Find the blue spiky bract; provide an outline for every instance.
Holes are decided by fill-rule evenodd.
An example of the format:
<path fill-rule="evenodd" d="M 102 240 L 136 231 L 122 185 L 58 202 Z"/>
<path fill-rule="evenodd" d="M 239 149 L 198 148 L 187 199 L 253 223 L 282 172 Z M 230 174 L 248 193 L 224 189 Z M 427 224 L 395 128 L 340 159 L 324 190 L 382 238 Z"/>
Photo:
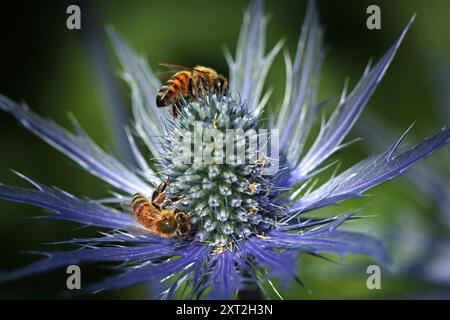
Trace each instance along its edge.
<path fill-rule="evenodd" d="M 309 1 L 305 19 L 294 60 L 286 53 L 286 90 L 280 112 L 274 114 L 266 111 L 275 128 L 280 130 L 280 175 L 265 177 L 256 165 L 179 164 L 173 154 L 179 148 L 178 131 L 192 132 L 194 123 L 200 123 L 202 128 L 235 129 L 254 129 L 263 127 L 260 116 L 268 102 L 269 93 L 263 93 L 266 75 L 274 58 L 281 48 L 281 41 L 266 54 L 265 35 L 267 20 L 264 15 L 262 1 L 254 0 L 245 15 L 235 57 L 228 53 L 226 57 L 229 67 L 229 95 L 213 95 L 185 102 L 178 121 L 171 120 L 168 112 L 156 106 L 155 99 L 161 84 L 147 64 L 110 28 L 109 33 L 123 70 L 123 78 L 130 86 L 134 121 L 132 130 L 127 131 L 132 151 L 138 166 L 130 168 L 105 152 L 88 137 L 75 121 L 75 134 L 39 116 L 26 107 L 0 95 L 0 109 L 12 115 L 25 127 L 79 164 L 82 168 L 115 188 L 113 196 L 107 199 L 86 200 L 59 189 L 50 187 L 19 174 L 31 184 L 33 188 L 23 188 L 0 184 L 0 198 L 35 205 L 52 211 L 50 218 L 67 220 L 102 229 L 102 236 L 59 242 L 80 246 L 82 250 L 44 253 L 45 258 L 30 265 L 0 275 L 0 283 L 64 266 L 89 262 L 113 261 L 120 265 L 120 274 L 84 289 L 88 292 L 119 288 L 152 281 L 160 282 L 166 287 L 159 297 L 170 298 L 176 293 L 186 298 L 233 298 L 242 289 L 252 285 L 264 292 L 273 277 L 281 284 L 288 284 L 295 280 L 301 283 L 296 275 L 298 256 L 303 253 L 319 256 L 323 253 L 332 253 L 341 257 L 351 254 L 364 254 L 382 263 L 389 260 L 381 242 L 364 234 L 340 230 L 340 226 L 347 221 L 358 217 L 355 211 L 329 218 L 304 218 L 304 213 L 362 195 L 366 191 L 401 174 L 446 144 L 450 138 L 450 130 L 446 127 L 406 151 L 400 147 L 403 136 L 383 153 L 371 157 L 330 178 L 316 189 L 311 179 L 327 167 L 326 160 L 349 143 L 344 140 L 383 77 L 411 25 L 412 20 L 391 47 L 372 68 L 368 67 L 357 85 L 348 95 L 345 89 L 334 113 L 324 121 L 316 138 L 310 136 L 320 117 L 321 104 L 316 101 L 318 79 L 322 58 L 322 31 L 314 1 Z M 187 195 L 177 206 L 186 211 L 192 219 L 193 229 L 189 237 L 162 238 L 151 234 L 136 234 L 129 231 L 139 227 L 130 214 L 119 209 L 118 204 L 138 192 L 148 195 L 168 176 L 171 182 L 168 188 L 169 196 Z M 149 164 L 147 153 L 140 150 L 136 139 L 140 139 L 155 159 Z M 313 139 L 312 146 L 307 150 L 305 140 Z"/>

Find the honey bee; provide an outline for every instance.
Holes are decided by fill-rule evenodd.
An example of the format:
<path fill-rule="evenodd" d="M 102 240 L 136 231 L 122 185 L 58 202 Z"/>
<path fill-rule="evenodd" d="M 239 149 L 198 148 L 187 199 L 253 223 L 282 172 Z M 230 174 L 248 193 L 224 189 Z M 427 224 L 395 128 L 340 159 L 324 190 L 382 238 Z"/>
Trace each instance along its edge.
<path fill-rule="evenodd" d="M 214 69 L 198 65 L 193 68 L 168 64 L 159 64 L 165 66 L 166 66 L 177 72 L 168 79 L 160 89 L 156 98 L 156 103 L 158 107 L 166 107 L 172 105 L 172 112 L 175 119 L 178 115 L 180 110 L 180 103 L 181 99 L 189 100 L 208 93 L 216 93 L 225 94 L 228 87 L 228 80 L 222 75 L 217 73 Z"/>
<path fill-rule="evenodd" d="M 161 183 L 153 192 L 151 199 L 149 199 L 140 193 L 136 193 L 131 199 L 130 205 L 135 216 L 143 228 L 153 234 L 162 237 L 169 238 L 177 236 L 188 236 L 190 231 L 190 220 L 187 214 L 175 208 L 171 209 L 168 208 L 170 205 L 182 199 L 182 197 L 175 198 L 166 200 L 166 194 L 165 190 L 169 181 L 167 180 Z"/>

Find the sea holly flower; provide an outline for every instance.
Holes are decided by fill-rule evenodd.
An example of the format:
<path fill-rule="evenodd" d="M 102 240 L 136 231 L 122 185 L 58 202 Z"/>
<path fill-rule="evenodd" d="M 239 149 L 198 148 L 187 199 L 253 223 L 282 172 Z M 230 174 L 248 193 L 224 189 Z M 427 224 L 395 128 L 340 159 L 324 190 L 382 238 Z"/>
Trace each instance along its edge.
<path fill-rule="evenodd" d="M 104 180 L 117 190 L 111 199 L 83 200 L 60 189 L 48 187 L 23 176 L 34 187 L 28 189 L 0 184 L 0 198 L 32 204 L 51 210 L 50 218 L 67 220 L 102 229 L 100 237 L 70 240 L 63 242 L 81 246 L 81 250 L 44 253 L 46 257 L 28 266 L 0 275 L 1 283 L 60 267 L 87 262 L 117 262 L 120 266 L 121 274 L 83 289 L 90 292 L 124 287 L 157 280 L 166 286 L 160 297 L 169 298 L 175 293 L 188 298 L 230 298 L 255 284 L 264 292 L 269 286 L 279 293 L 272 281 L 274 277 L 283 285 L 294 280 L 302 284 L 296 273 L 299 254 L 303 253 L 321 257 L 323 253 L 332 253 L 342 257 L 349 254 L 365 254 L 381 262 L 388 262 L 388 257 L 380 242 L 364 234 L 340 230 L 342 223 L 357 217 L 353 211 L 329 218 L 305 217 L 305 213 L 355 197 L 361 197 L 366 190 L 397 176 L 447 143 L 450 137 L 450 130 L 445 128 L 410 149 L 399 151 L 402 137 L 383 153 L 366 159 L 339 174 L 334 174 L 317 189 L 312 179 L 331 165 L 327 162 L 333 154 L 347 145 L 345 139 L 386 71 L 411 24 L 412 20 L 394 43 L 374 66 L 367 68 L 356 87 L 347 95 L 345 89 L 333 114 L 324 122 L 310 149 L 306 143 L 319 119 L 321 105 L 317 100 L 317 85 L 322 57 L 322 31 L 314 2 L 309 2 L 294 61 L 285 53 L 286 71 L 286 91 L 279 113 L 269 108 L 269 93 L 263 92 L 266 75 L 274 58 L 281 49 L 281 42 L 266 54 L 265 48 L 266 21 L 262 1 L 254 0 L 245 15 L 235 58 L 227 54 L 229 69 L 229 89 L 227 94 L 208 94 L 181 101 L 179 117 L 173 119 L 156 106 L 155 99 L 161 84 L 145 62 L 111 29 L 110 35 L 131 91 L 135 131 L 127 133 L 138 167 L 130 169 L 131 164 L 123 164 L 97 146 L 75 122 L 76 134 L 70 133 L 56 124 L 43 119 L 24 106 L 1 95 L 0 108 L 14 116 L 28 129 L 67 155 L 92 174 Z M 180 197 L 172 206 L 189 214 L 192 233 L 185 237 L 164 238 L 150 233 L 135 233 L 139 225 L 131 214 L 117 205 L 138 192 L 149 196 L 163 181 L 168 181 L 167 198 Z M 255 132 L 258 142 L 266 133 L 280 143 L 269 148 L 280 152 L 243 162 L 234 156 L 229 163 L 228 154 L 219 154 L 220 141 L 244 148 L 244 160 L 252 156 L 250 142 L 237 135 L 214 140 L 213 148 L 207 152 L 215 161 L 203 161 L 208 144 L 195 145 L 195 137 L 199 130 L 224 134 L 229 130 L 236 132 Z M 201 151 L 202 161 L 180 161 L 180 152 L 187 147 L 195 153 Z M 136 138 L 141 139 L 152 155 L 153 160 L 137 147 Z M 270 128 L 262 119 L 269 117 Z"/>

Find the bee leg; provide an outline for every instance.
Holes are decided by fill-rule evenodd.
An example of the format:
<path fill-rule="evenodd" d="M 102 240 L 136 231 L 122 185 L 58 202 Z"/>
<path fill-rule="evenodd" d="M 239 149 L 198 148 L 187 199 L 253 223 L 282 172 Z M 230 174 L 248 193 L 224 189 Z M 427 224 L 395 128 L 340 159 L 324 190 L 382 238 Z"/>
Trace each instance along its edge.
<path fill-rule="evenodd" d="M 180 107 L 178 103 L 176 102 L 175 102 L 172 107 L 172 113 L 175 120 L 178 116 L 180 112 Z"/>
<path fill-rule="evenodd" d="M 188 85 L 188 95 L 189 93 L 192 97 L 196 97 L 196 92 L 195 87 L 193 81 L 193 79 L 191 78 L 189 78 Z"/>
<path fill-rule="evenodd" d="M 205 95 L 207 92 L 207 84 L 206 80 L 203 76 L 199 75 L 197 79 L 196 87 L 198 91 L 197 94 Z"/>
<path fill-rule="evenodd" d="M 164 200 L 166 196 L 166 192 L 165 191 L 169 182 L 169 177 L 167 177 L 166 180 L 161 183 L 154 191 L 151 198 L 152 202 L 152 204 L 156 206 L 156 207 L 160 207 L 160 204 L 163 203 Z"/>
<path fill-rule="evenodd" d="M 177 202 L 178 202 L 186 197 L 187 196 L 183 195 L 181 196 L 177 196 L 173 198 L 167 200 L 162 204 L 161 208 L 164 209 L 168 206 L 173 204 Z"/>
<path fill-rule="evenodd" d="M 219 76 L 214 86 L 215 86 L 216 93 L 217 92 L 221 94 L 224 95 L 227 93 L 228 85 L 227 79 L 224 76 L 220 75 Z"/>
<path fill-rule="evenodd" d="M 152 201 L 152 203 L 153 205 L 160 209 L 162 208 L 162 205 L 160 205 L 164 202 L 166 195 L 165 191 L 163 194 L 162 192 L 159 196 L 158 195 L 154 201 Z"/>
<path fill-rule="evenodd" d="M 161 193 L 163 193 L 167 187 L 169 183 L 170 178 L 168 177 L 167 176 L 166 180 L 161 183 L 158 187 L 158 191 Z"/>

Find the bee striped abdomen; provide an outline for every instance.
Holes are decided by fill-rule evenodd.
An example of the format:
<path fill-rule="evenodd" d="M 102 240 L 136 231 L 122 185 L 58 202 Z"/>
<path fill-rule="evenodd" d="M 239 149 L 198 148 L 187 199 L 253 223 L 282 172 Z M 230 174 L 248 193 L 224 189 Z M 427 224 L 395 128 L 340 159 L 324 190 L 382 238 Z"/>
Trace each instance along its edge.
<path fill-rule="evenodd" d="M 188 85 L 190 76 L 188 71 L 183 71 L 177 73 L 164 84 L 159 91 L 156 99 L 156 103 L 158 107 L 163 107 L 168 106 L 178 100 L 180 96 L 185 96 L 188 92 Z"/>
<path fill-rule="evenodd" d="M 150 210 L 151 210 L 151 204 L 147 198 L 141 194 L 138 193 L 133 196 L 131 201 L 132 207 L 132 209 L 135 215 L 139 218 L 143 212 Z"/>

